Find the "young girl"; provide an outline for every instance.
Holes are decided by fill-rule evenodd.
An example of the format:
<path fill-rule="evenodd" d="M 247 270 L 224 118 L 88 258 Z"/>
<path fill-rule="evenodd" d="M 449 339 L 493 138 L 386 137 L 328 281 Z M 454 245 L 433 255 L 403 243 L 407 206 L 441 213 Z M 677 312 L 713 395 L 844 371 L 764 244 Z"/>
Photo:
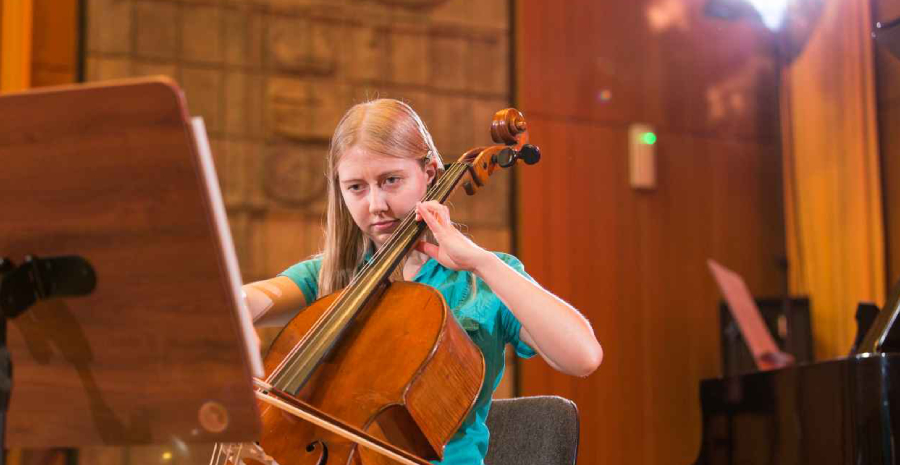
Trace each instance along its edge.
<path fill-rule="evenodd" d="M 417 219 L 425 220 L 433 240 L 420 242 L 401 266 L 402 279 L 430 285 L 442 293 L 457 320 L 483 352 L 485 363 L 485 381 L 472 412 L 444 450 L 444 464 L 481 464 L 487 451 L 489 435 L 485 424 L 493 392 L 503 375 L 505 344 L 511 344 L 519 356 L 529 357 L 537 353 L 556 370 L 576 376 L 587 376 L 599 366 L 603 353 L 588 322 L 578 311 L 537 284 L 525 272 L 522 263 L 511 255 L 485 251 L 452 226 L 447 207 L 437 202 L 419 202 L 444 167 L 425 125 L 409 106 L 397 100 L 381 99 L 353 106 L 339 122 L 332 139 L 327 163 L 328 201 L 324 251 L 320 255 L 292 266 L 276 277 L 243 286 L 256 326 L 283 325 L 314 300 L 345 287 L 368 256 L 384 244 L 406 215 L 415 209 Z"/>

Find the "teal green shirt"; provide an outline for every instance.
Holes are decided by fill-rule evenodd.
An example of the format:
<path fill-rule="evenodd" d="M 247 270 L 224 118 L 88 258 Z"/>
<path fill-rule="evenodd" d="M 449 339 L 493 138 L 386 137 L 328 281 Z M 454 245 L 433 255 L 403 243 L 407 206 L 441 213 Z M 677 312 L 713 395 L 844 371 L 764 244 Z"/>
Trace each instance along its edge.
<path fill-rule="evenodd" d="M 485 423 L 490 407 L 492 396 L 502 377 L 505 366 L 505 346 L 510 343 L 518 355 L 525 358 L 535 355 L 534 350 L 519 339 L 521 324 L 512 313 L 480 278 L 476 278 L 476 292 L 474 298 L 469 298 L 472 291 L 470 272 L 449 270 L 433 259 L 429 259 L 419 270 L 412 281 L 432 286 L 439 290 L 459 323 L 480 349 L 485 359 L 485 379 L 474 408 L 445 448 L 442 465 L 481 465 L 487 452 L 489 440 L 489 432 Z M 314 258 L 293 265 L 278 276 L 287 276 L 295 282 L 303 293 L 306 302 L 314 302 L 318 293 L 318 277 L 322 258 Z M 531 279 L 518 259 L 511 255 L 495 252 L 498 257 L 518 272 Z"/>

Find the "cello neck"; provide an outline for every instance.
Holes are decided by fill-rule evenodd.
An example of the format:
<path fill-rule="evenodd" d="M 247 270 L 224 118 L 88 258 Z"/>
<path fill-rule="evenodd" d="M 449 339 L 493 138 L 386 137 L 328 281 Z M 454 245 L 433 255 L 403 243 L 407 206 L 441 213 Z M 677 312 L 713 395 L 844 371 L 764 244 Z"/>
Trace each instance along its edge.
<path fill-rule="evenodd" d="M 304 338 L 269 377 L 268 382 L 281 391 L 296 395 L 314 371 L 328 355 L 344 333 L 371 300 L 379 295 L 389 281 L 391 275 L 403 259 L 416 244 L 425 228 L 424 221 L 416 221 L 414 211 L 408 214 L 398 228 L 362 269 Z M 450 165 L 423 197 L 423 201 L 445 202 L 468 172 L 470 166 L 464 162 L 457 162 Z"/>

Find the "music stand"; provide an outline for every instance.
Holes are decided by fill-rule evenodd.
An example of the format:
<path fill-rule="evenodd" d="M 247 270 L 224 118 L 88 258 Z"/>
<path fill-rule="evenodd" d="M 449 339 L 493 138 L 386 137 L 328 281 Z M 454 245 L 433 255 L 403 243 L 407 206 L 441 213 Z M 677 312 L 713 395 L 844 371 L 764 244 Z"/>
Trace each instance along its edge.
<path fill-rule="evenodd" d="M 210 154 L 196 144 L 181 91 L 168 79 L 156 78 L 48 89 L 0 96 L 0 156 L 4 180 L 0 181 L 0 256 L 10 259 L 0 271 L 0 296 L 23 295 L 22 270 L 30 266 L 31 295 L 61 295 L 91 292 L 83 297 L 40 299 L 9 322 L 7 343 L 16 369 L 7 420 L 6 447 L 57 447 L 245 441 L 258 439 L 260 424 L 250 376 L 261 367 L 249 317 L 238 296 L 241 280 Z M 96 276 L 93 291 L 83 279 L 89 267 Z M 16 268 L 26 255 L 38 257 Z M 56 283 L 34 281 L 51 277 Z M 202 143 L 206 134 L 196 134 Z"/>
<path fill-rule="evenodd" d="M 765 324 L 758 308 L 741 276 L 712 259 L 708 259 L 707 264 L 737 324 L 758 369 L 764 371 L 783 367 L 794 362 L 792 356 L 780 350 Z"/>

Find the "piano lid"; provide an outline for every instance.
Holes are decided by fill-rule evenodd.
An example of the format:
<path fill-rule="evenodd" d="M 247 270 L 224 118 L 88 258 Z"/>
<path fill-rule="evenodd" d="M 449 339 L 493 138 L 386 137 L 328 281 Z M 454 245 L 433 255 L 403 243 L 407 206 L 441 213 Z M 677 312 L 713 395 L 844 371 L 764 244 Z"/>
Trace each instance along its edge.
<path fill-rule="evenodd" d="M 900 283 L 896 283 L 892 290 L 890 297 L 883 308 L 878 314 L 874 322 L 867 332 L 861 343 L 851 355 L 874 354 L 880 354 L 890 352 L 900 352 L 900 329 L 895 329 L 900 311 Z"/>

